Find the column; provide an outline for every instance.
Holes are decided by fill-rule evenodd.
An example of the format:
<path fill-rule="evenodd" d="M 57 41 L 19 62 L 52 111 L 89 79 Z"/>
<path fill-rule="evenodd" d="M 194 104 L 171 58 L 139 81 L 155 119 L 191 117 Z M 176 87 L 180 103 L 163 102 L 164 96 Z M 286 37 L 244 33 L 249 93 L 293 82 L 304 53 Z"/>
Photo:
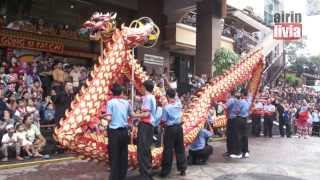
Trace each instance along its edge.
<path fill-rule="evenodd" d="M 207 74 L 208 78 L 212 76 L 212 64 L 214 56 L 215 51 L 220 47 L 221 29 L 222 31 L 221 24 L 221 18 L 225 15 L 226 7 L 226 0 L 203 0 L 197 4 L 197 22 L 196 29 L 197 27 L 196 38 L 196 53 L 195 66 L 197 75 Z"/>

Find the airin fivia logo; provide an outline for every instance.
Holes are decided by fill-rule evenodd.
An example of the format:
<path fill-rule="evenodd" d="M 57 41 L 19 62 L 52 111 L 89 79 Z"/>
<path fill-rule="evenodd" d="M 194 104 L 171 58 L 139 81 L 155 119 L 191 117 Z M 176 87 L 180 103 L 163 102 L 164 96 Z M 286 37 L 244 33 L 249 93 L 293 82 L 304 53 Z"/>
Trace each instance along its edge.
<path fill-rule="evenodd" d="M 293 11 L 289 12 L 291 13 L 286 13 L 283 11 L 280 13 L 275 13 L 274 16 L 274 28 L 273 35 L 274 39 L 281 40 L 297 40 L 302 38 L 302 14 L 300 13 L 296 13 Z"/>

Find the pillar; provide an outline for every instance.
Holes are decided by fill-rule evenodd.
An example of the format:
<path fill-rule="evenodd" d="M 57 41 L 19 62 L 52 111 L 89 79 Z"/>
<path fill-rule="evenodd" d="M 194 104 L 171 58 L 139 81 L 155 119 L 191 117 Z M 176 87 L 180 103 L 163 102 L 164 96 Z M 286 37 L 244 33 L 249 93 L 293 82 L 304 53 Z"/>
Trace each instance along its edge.
<path fill-rule="evenodd" d="M 212 76 L 212 68 L 213 70 L 212 64 L 214 56 L 215 51 L 220 47 L 220 42 L 222 30 L 221 25 L 221 18 L 225 15 L 226 7 L 226 0 L 204 0 L 197 3 L 197 20 L 196 29 L 197 27 L 196 36 L 196 53 L 195 66 L 197 75 L 207 74 L 208 78 Z"/>

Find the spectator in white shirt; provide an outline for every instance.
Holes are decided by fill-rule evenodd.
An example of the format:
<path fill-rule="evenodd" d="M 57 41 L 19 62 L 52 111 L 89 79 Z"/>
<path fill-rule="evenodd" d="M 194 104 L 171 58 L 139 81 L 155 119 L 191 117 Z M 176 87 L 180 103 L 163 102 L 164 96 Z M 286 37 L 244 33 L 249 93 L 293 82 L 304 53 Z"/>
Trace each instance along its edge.
<path fill-rule="evenodd" d="M 19 124 L 16 126 L 17 132 L 14 134 L 16 134 L 18 141 L 23 149 L 26 151 L 29 157 L 33 157 L 32 156 L 34 153 L 34 149 L 32 145 L 32 142 L 27 139 L 27 130 L 26 132 L 24 124 Z"/>
<path fill-rule="evenodd" d="M 1 149 L 4 156 L 5 157 L 1 160 L 4 162 L 8 161 L 8 150 L 11 149 L 15 149 L 16 155 L 16 159 L 19 160 L 24 160 L 22 159 L 24 158 L 20 157 L 21 147 L 18 141 L 17 137 L 15 133 L 14 126 L 11 124 L 6 127 L 7 132 L 2 138 L 2 144 Z"/>
<path fill-rule="evenodd" d="M 33 143 L 34 152 L 33 156 L 36 157 L 42 157 L 42 154 L 39 153 L 45 145 L 46 144 L 46 140 L 45 139 L 41 133 L 40 130 L 34 123 L 33 117 L 30 115 L 26 115 L 28 116 L 25 116 L 23 121 L 25 126 L 26 134 L 26 136 L 27 140 Z"/>
<path fill-rule="evenodd" d="M 273 120 L 275 119 L 275 115 L 276 109 L 274 105 L 270 103 L 272 102 L 271 101 L 273 100 L 269 99 L 268 98 L 266 106 L 265 104 L 264 107 L 264 135 L 265 137 L 269 136 L 269 138 L 272 138 L 272 134 Z"/>
<path fill-rule="evenodd" d="M 70 75 L 72 78 L 72 82 L 74 83 L 72 83 L 74 88 L 78 88 L 80 85 L 80 79 L 81 75 L 80 68 L 77 66 L 76 66 L 71 70 Z"/>

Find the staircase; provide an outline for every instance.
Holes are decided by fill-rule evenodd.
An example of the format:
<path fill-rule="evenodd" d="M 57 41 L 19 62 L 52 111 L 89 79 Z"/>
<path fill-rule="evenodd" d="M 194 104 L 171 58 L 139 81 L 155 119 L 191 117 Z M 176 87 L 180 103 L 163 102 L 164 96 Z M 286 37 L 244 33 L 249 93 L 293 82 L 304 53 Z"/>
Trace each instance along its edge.
<path fill-rule="evenodd" d="M 277 52 L 283 45 L 282 41 L 276 40 L 273 37 L 273 31 L 271 30 L 263 32 L 265 35 L 261 42 L 257 45 L 257 48 L 261 48 L 264 56 L 265 56 L 266 60 L 266 65 L 265 69 L 263 73 L 263 86 L 268 85 L 272 85 L 279 77 L 285 65 L 285 62 L 284 55 L 283 51 Z M 278 45 L 278 50 L 277 48 Z"/>

